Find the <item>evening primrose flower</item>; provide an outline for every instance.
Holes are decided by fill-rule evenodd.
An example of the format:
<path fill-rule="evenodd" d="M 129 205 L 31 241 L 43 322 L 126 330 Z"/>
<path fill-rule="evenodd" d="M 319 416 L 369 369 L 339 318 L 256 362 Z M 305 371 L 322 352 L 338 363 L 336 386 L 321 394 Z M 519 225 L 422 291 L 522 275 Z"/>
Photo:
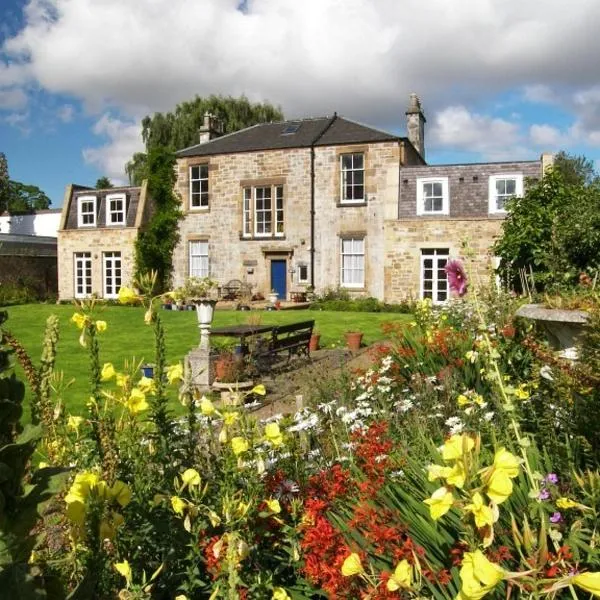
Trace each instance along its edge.
<path fill-rule="evenodd" d="M 223 421 L 226 427 L 227 426 L 232 426 L 239 418 L 239 413 L 237 412 L 230 412 L 223 415 Z"/>
<path fill-rule="evenodd" d="M 453 494 L 445 487 L 440 487 L 432 494 L 431 498 L 425 500 L 424 503 L 429 505 L 431 518 L 437 520 L 447 513 L 453 505 L 454 499 Z"/>
<path fill-rule="evenodd" d="M 457 600 L 478 600 L 490 592 L 504 577 L 504 571 L 500 566 L 488 560 L 479 549 L 474 552 L 468 552 L 464 554 L 462 564 L 460 571 L 460 577 L 462 584 Z"/>
<path fill-rule="evenodd" d="M 231 441 L 231 446 L 234 453 L 237 456 L 245 452 L 249 449 L 249 443 L 245 438 L 241 437 L 234 437 Z"/>
<path fill-rule="evenodd" d="M 277 587 L 273 589 L 273 591 L 272 600 L 291 600 L 291 598 L 284 588 L 280 587 Z"/>
<path fill-rule="evenodd" d="M 167 377 L 169 384 L 175 384 L 183 378 L 183 368 L 180 362 L 176 364 L 167 367 Z"/>
<path fill-rule="evenodd" d="M 562 498 L 557 499 L 556 504 L 557 507 L 563 509 L 567 509 L 576 507 L 578 504 L 572 500 L 568 498 L 564 497 L 560 497 Z"/>
<path fill-rule="evenodd" d="M 265 437 L 273 446 L 277 447 L 283 444 L 283 437 L 280 430 L 278 423 L 268 423 L 265 427 Z"/>
<path fill-rule="evenodd" d="M 389 579 L 386 585 L 387 589 L 392 592 L 402 588 L 410 588 L 412 584 L 412 567 L 405 558 L 398 563 L 394 572 Z"/>
<path fill-rule="evenodd" d="M 172 508 L 175 513 L 182 516 L 187 506 L 187 502 L 178 496 L 174 496 L 170 498 Z"/>
<path fill-rule="evenodd" d="M 201 485 L 201 478 L 199 473 L 193 468 L 190 468 L 185 470 L 181 477 L 184 484 L 190 487 L 197 486 Z"/>
<path fill-rule="evenodd" d="M 83 417 L 77 416 L 69 415 L 67 422 L 67 428 L 74 431 L 78 433 L 79 432 L 79 428 L 84 421 Z"/>
<path fill-rule="evenodd" d="M 525 386 L 526 385 L 522 384 L 515 390 L 514 394 L 517 399 L 524 400 L 528 399 L 530 396 L 529 392 L 525 389 Z"/>
<path fill-rule="evenodd" d="M 142 391 L 137 388 L 133 388 L 127 401 L 126 405 L 130 413 L 133 415 L 137 414 L 149 408 L 145 395 Z"/>
<path fill-rule="evenodd" d="M 109 362 L 110 363 L 105 363 L 102 368 L 101 375 L 101 381 L 105 382 L 110 380 L 111 379 L 115 376 L 115 370 L 113 364 Z"/>
<path fill-rule="evenodd" d="M 144 376 L 137 382 L 137 387 L 144 393 L 153 393 L 155 390 L 155 383 L 153 379 Z"/>
<path fill-rule="evenodd" d="M 472 502 L 465 506 L 465 510 L 473 513 L 476 525 L 479 529 L 488 525 L 492 526 L 496 520 L 496 515 L 493 509 L 485 504 L 483 498 L 479 492 L 476 492 L 472 497 Z"/>
<path fill-rule="evenodd" d="M 132 496 L 131 490 L 128 485 L 121 481 L 117 480 L 110 489 L 110 494 L 115 501 L 122 507 L 126 506 L 130 503 Z"/>
<path fill-rule="evenodd" d="M 341 572 L 344 577 L 348 577 L 363 573 L 364 572 L 359 555 L 355 553 L 351 553 L 345 560 L 341 568 Z"/>
<path fill-rule="evenodd" d="M 206 397 L 207 396 L 202 396 L 200 400 L 200 410 L 204 416 L 212 416 L 216 411 L 215 407 L 211 400 Z"/>
<path fill-rule="evenodd" d="M 446 478 L 452 472 L 452 468 L 447 466 L 442 466 L 435 464 L 431 464 L 427 466 L 428 474 L 428 481 L 432 482 L 440 478 Z"/>
<path fill-rule="evenodd" d="M 503 446 L 496 452 L 492 467 L 485 470 L 484 473 L 487 473 L 488 478 L 486 492 L 489 498 L 498 504 L 503 502 L 512 494 L 513 486 L 511 479 L 518 476 L 520 465 L 520 459 L 506 450 Z"/>
<path fill-rule="evenodd" d="M 466 476 L 465 468 L 462 462 L 457 462 L 451 469 L 446 478 L 447 483 L 456 487 L 461 488 L 463 487 L 465 482 Z"/>
<path fill-rule="evenodd" d="M 279 514 L 281 511 L 281 507 L 279 501 L 276 499 L 268 499 L 270 500 L 265 500 L 265 502 L 268 508 L 272 513 Z"/>
<path fill-rule="evenodd" d="M 131 585 L 132 579 L 132 573 L 131 568 L 127 560 L 118 563 L 114 563 L 114 567 L 120 575 L 121 574 L 126 580 L 127 586 Z"/>
<path fill-rule="evenodd" d="M 71 320 L 79 329 L 83 329 L 84 326 L 86 322 L 86 318 L 84 314 L 75 312 L 77 313 L 72 314 Z"/>
<path fill-rule="evenodd" d="M 600 572 L 586 572 L 575 575 L 572 579 L 572 583 L 583 589 L 593 595 L 600 597 Z"/>
<path fill-rule="evenodd" d="M 105 332 L 107 328 L 107 324 L 106 321 L 101 320 L 97 320 L 95 323 L 96 329 L 99 333 Z"/>
<path fill-rule="evenodd" d="M 118 299 L 121 304 L 130 304 L 134 303 L 138 300 L 138 296 L 133 289 L 124 286 L 119 289 L 118 295 Z"/>
<path fill-rule="evenodd" d="M 442 456 L 444 460 L 449 461 L 456 460 L 462 457 L 466 453 L 471 451 L 474 447 L 474 439 L 465 434 L 455 434 L 448 439 L 444 444 L 442 450 Z"/>

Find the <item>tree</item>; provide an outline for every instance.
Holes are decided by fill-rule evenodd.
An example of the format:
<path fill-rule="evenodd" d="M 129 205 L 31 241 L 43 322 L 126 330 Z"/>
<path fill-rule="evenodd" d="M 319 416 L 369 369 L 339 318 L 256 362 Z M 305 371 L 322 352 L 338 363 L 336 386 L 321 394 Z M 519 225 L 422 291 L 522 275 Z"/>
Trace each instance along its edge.
<path fill-rule="evenodd" d="M 600 184 L 588 160 L 562 153 L 558 165 L 545 174 L 541 181 L 529 187 L 523 197 L 511 200 L 507 205 L 508 214 L 502 226 L 502 235 L 494 247 L 494 253 L 501 258 L 501 274 L 519 290 L 519 270 L 533 271 L 538 291 L 572 286 L 577 283 L 580 273 L 585 272 L 593 276 L 600 268 Z"/>
<path fill-rule="evenodd" d="M 159 291 L 165 291 L 169 287 L 172 270 L 172 255 L 175 247 L 179 240 L 178 222 L 182 216 L 178 199 L 174 191 L 176 179 L 175 167 L 176 163 L 174 153 L 169 149 L 158 145 L 150 150 L 147 161 L 148 187 L 149 194 L 154 204 L 154 213 L 149 222 L 147 228 L 139 232 L 135 245 L 136 267 L 136 272 L 138 276 L 153 270 L 157 270 L 157 287 Z"/>
<path fill-rule="evenodd" d="M 0 152 L 0 215 L 8 209 L 10 193 L 10 183 L 8 170 L 8 166 L 5 154 Z"/>
<path fill-rule="evenodd" d="M 37 186 L 25 184 L 11 180 L 9 186 L 10 190 L 9 197 L 8 211 L 12 214 L 26 213 L 30 213 L 36 210 L 48 209 L 51 203 L 50 198 L 41 190 Z"/>
<path fill-rule="evenodd" d="M 236 98 L 212 95 L 206 99 L 196 96 L 193 100 L 179 103 L 173 112 L 163 113 L 156 113 L 152 116 L 146 116 L 142 121 L 142 137 L 146 147 L 146 153 L 136 153 L 126 165 L 126 171 L 132 185 L 139 185 L 145 174 L 147 153 L 154 147 L 162 146 L 175 151 L 199 142 L 198 131 L 203 124 L 205 113 L 210 113 L 220 119 L 223 125 L 223 133 L 228 133 L 263 122 L 283 120 L 283 113 L 268 102 L 262 103 L 252 103 L 245 97 Z"/>
<path fill-rule="evenodd" d="M 96 182 L 96 186 L 95 184 L 96 189 L 111 189 L 114 187 L 110 179 L 106 176 L 101 176 Z"/>

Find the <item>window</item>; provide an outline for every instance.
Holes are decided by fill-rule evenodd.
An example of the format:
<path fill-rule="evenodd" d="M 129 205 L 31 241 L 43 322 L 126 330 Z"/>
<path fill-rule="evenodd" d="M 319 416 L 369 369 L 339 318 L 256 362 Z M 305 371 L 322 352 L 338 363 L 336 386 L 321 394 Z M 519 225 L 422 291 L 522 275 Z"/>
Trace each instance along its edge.
<path fill-rule="evenodd" d="M 78 226 L 81 227 L 96 226 L 96 196 L 80 196 L 78 199 Z"/>
<path fill-rule="evenodd" d="M 309 279 L 308 265 L 304 264 L 300 264 L 299 266 L 298 264 L 298 283 L 308 283 Z"/>
<path fill-rule="evenodd" d="M 364 238 L 343 238 L 341 241 L 341 286 L 351 288 L 364 288 Z"/>
<path fill-rule="evenodd" d="M 243 188 L 243 237 L 282 237 L 284 233 L 284 198 L 282 185 L 275 186 L 264 186 L 252 188 Z"/>
<path fill-rule="evenodd" d="M 208 181 L 209 173 L 208 164 L 196 165 L 190 167 L 190 209 L 207 209 L 209 206 L 209 190 Z"/>
<path fill-rule="evenodd" d="M 75 298 L 84 298 L 90 296 L 92 292 L 92 264 L 91 253 L 87 252 L 74 253 L 74 294 Z"/>
<path fill-rule="evenodd" d="M 417 179 L 417 215 L 427 215 L 432 214 L 449 215 L 448 177 L 441 178 L 421 178 Z"/>
<path fill-rule="evenodd" d="M 341 164 L 341 203 L 347 203 L 365 202 L 364 187 L 364 153 L 355 153 L 353 154 L 344 154 L 340 156 Z"/>
<path fill-rule="evenodd" d="M 209 277 L 209 264 L 208 241 L 189 241 L 189 275 L 195 277 Z"/>
<path fill-rule="evenodd" d="M 104 271 L 103 275 L 104 283 L 104 298 L 117 298 L 119 290 L 121 286 L 122 275 L 121 266 L 121 252 L 105 252 L 103 256 L 103 263 Z"/>
<path fill-rule="evenodd" d="M 489 176 L 489 213 L 505 213 L 507 200 L 515 196 L 519 197 L 523 195 L 523 178 L 522 174 L 508 174 L 504 175 Z"/>
<path fill-rule="evenodd" d="M 106 196 L 106 206 L 107 216 L 106 221 L 107 225 L 125 225 L 126 203 L 126 199 L 125 194 L 110 194 Z"/>
<path fill-rule="evenodd" d="M 448 297 L 448 285 L 445 267 L 448 260 L 449 249 L 423 249 L 421 252 L 421 298 L 430 298 L 434 304 L 445 302 Z"/>

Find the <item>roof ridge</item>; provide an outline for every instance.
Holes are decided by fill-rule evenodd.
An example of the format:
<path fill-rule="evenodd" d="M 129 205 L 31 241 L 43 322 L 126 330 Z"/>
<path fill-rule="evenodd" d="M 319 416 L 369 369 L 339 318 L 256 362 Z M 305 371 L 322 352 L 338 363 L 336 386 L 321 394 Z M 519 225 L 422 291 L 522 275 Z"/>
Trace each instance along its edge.
<path fill-rule="evenodd" d="M 387 132 L 356 120 L 352 119 L 342 116 L 338 115 L 338 118 L 359 126 L 363 127 L 372 131 L 400 139 L 404 136 L 402 136 Z"/>
<path fill-rule="evenodd" d="M 216 141 L 221 140 L 234 135 L 247 131 L 256 127 L 260 125 L 264 125 L 269 123 L 261 122 L 242 129 L 238 130 L 225 134 L 219 136 L 209 140 L 207 142 L 197 143 L 187 147 L 177 150 L 176 154 L 183 151 L 195 148 L 199 146 L 204 147 Z"/>

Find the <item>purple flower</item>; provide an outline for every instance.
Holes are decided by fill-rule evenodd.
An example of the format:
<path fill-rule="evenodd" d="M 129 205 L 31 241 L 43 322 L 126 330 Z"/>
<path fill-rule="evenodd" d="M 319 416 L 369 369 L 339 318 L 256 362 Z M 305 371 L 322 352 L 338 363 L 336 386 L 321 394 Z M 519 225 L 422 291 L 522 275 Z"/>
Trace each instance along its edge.
<path fill-rule="evenodd" d="M 548 482 L 548 483 L 556 485 L 558 482 L 558 478 L 556 474 L 554 473 L 550 473 L 546 476 L 545 481 Z"/>
<path fill-rule="evenodd" d="M 550 518 L 549 517 L 550 522 L 555 523 L 560 523 L 562 520 L 562 516 L 560 512 L 554 512 Z"/>
<path fill-rule="evenodd" d="M 538 495 L 538 499 L 542 501 L 548 500 L 550 497 L 550 493 L 547 489 L 543 488 L 542 488 L 539 493 Z"/>
<path fill-rule="evenodd" d="M 446 263 L 445 270 L 447 276 L 450 290 L 460 297 L 464 296 L 467 291 L 467 277 L 462 263 L 458 260 L 450 260 Z"/>

